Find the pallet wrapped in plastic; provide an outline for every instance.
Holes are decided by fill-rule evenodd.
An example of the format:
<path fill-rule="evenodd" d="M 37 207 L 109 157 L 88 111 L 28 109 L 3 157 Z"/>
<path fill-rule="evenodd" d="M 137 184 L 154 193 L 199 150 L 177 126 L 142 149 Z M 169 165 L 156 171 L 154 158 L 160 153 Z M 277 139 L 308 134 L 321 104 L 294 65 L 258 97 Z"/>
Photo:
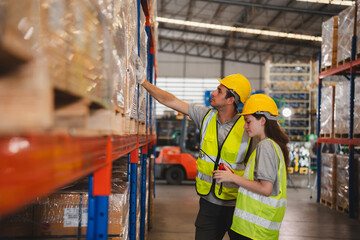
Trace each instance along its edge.
<path fill-rule="evenodd" d="M 69 69 L 68 76 L 59 83 L 59 87 L 64 90 L 70 91 L 83 97 L 88 97 L 93 101 L 108 108 L 110 107 L 112 90 L 112 79 L 110 75 L 110 68 L 112 59 L 110 54 L 113 47 L 113 42 L 111 38 L 107 23 L 94 4 L 88 1 L 82 0 L 76 0 L 68 2 L 69 11 L 68 15 L 71 20 L 69 31 L 71 36 L 71 40 L 69 48 Z"/>
<path fill-rule="evenodd" d="M 323 137 L 332 137 L 334 125 L 334 100 L 335 88 L 334 86 L 330 86 L 328 87 L 324 87 L 322 88 L 320 117 L 320 123 L 321 127 L 320 134 Z"/>
<path fill-rule="evenodd" d="M 342 81 L 344 82 L 339 82 L 336 86 L 335 90 L 334 123 L 334 131 L 335 137 L 340 138 L 348 138 L 349 129 L 350 117 L 350 100 L 349 96 L 350 88 L 350 82 L 348 81 Z"/>
<path fill-rule="evenodd" d="M 53 194 L 40 200 L 35 206 L 36 222 L 39 227 L 36 227 L 35 236 L 50 237 L 60 237 L 68 239 L 78 239 L 80 234 L 86 236 L 87 222 L 88 194 L 86 189 L 75 189 L 80 186 L 76 186 L 71 189 Z M 109 198 L 108 232 L 108 237 L 113 240 L 118 239 L 123 239 L 122 235 L 128 226 L 129 206 L 129 184 L 125 182 L 112 182 L 112 192 Z"/>
<path fill-rule="evenodd" d="M 136 0 L 125 0 L 126 7 L 127 19 L 126 49 L 127 57 L 127 72 L 126 83 L 125 106 L 125 115 L 134 119 L 137 119 L 137 92 L 138 87 L 136 83 L 136 60 L 138 57 L 138 39 L 137 24 L 138 20 L 137 13 L 137 4 Z"/>
<path fill-rule="evenodd" d="M 329 154 L 323 153 L 321 157 L 322 162 L 321 173 L 321 200 L 332 207 L 335 207 L 335 194 L 336 188 L 335 190 L 336 180 L 336 155 L 334 154 Z"/>
<path fill-rule="evenodd" d="M 158 51 L 159 47 L 158 46 L 158 22 L 156 21 L 157 15 L 157 0 L 151 0 L 150 3 L 150 24 L 152 35 L 152 41 L 153 45 L 152 45 L 150 50 L 152 55 L 153 53 L 154 55 L 154 63 L 153 63 L 155 71 L 156 71 L 157 67 Z"/>
<path fill-rule="evenodd" d="M 110 75 L 113 80 L 113 85 L 112 104 L 118 111 L 123 112 L 125 104 L 125 92 L 126 70 L 126 41 L 125 43 L 126 35 L 126 6 L 123 0 L 118 1 L 114 0 L 97 0 L 96 3 L 100 11 L 104 17 L 107 22 L 107 27 L 110 32 L 110 36 L 112 40 L 113 44 L 111 51 L 111 55 L 112 61 L 110 69 L 111 69 Z"/>
<path fill-rule="evenodd" d="M 321 59 L 321 68 L 331 67 L 336 66 L 337 60 L 337 50 L 338 20 L 338 16 L 333 16 L 326 21 L 322 23 L 322 37 L 321 54 L 322 58 Z"/>
<path fill-rule="evenodd" d="M 355 12 L 355 4 L 342 11 L 338 16 L 339 21 L 338 32 L 338 42 L 337 57 L 337 61 L 340 65 L 343 61 L 344 62 L 350 61 L 351 57 L 352 38 L 354 34 L 354 30 L 355 14 L 357 15 L 356 32 L 355 31 L 356 36 L 360 36 L 360 18 L 359 20 L 360 13 L 359 2 L 358 4 L 357 8 L 357 12 Z M 360 38 L 357 38 L 357 46 L 360 46 Z M 360 49 L 359 47 L 356 53 L 360 53 Z"/>
<path fill-rule="evenodd" d="M 336 189 L 336 206 L 341 209 L 348 210 L 349 206 L 349 156 L 347 155 L 338 155 L 340 154 L 336 155 L 337 162 Z"/>
<path fill-rule="evenodd" d="M 59 72 L 51 72 L 49 68 L 50 63 L 44 53 L 45 49 L 40 45 L 41 37 L 40 1 L 34 1 L 8 0 L 1 2 L 0 41 L 0 101 L 7 104 L 0 104 L 0 113 L 2 117 L 0 124 L 0 132 L 5 133 L 22 132 L 30 129 L 35 131 L 39 128 L 47 128 L 53 125 L 53 117 L 54 109 L 52 85 L 50 79 L 56 76 Z"/>
<path fill-rule="evenodd" d="M 34 204 L 28 207 L 22 211 L 8 218 L 2 220 L 0 226 L 0 235 L 1 239 L 51 239 L 55 238 L 59 239 L 74 240 L 86 237 L 88 214 L 88 196 L 87 189 L 88 185 L 84 181 L 80 181 L 80 183 L 40 199 Z M 129 206 L 129 182 L 119 182 L 113 181 L 112 186 L 111 193 L 109 197 L 108 234 L 108 239 L 117 240 L 123 240 L 127 239 L 128 232 Z"/>
<path fill-rule="evenodd" d="M 144 12 L 145 11 L 140 11 L 140 57 L 141 61 L 143 64 L 145 71 L 147 70 L 147 63 L 148 37 L 145 29 L 146 19 Z M 146 110 L 147 96 L 147 92 L 145 88 L 141 86 L 139 86 L 139 108 L 138 113 L 139 111 L 139 117 L 138 119 L 143 122 L 147 121 L 146 120 Z"/>
<path fill-rule="evenodd" d="M 334 123 L 334 129 L 335 137 L 340 138 L 348 138 L 350 122 L 350 81 L 345 81 L 337 84 L 335 92 Z M 354 88 L 355 88 L 354 105 L 354 109 L 353 113 L 354 115 L 353 122 L 354 120 L 353 126 L 353 130 L 354 138 L 360 138 L 360 79 L 356 78 L 354 82 L 355 84 Z"/>
<path fill-rule="evenodd" d="M 337 154 L 336 157 L 337 164 L 336 169 L 337 167 L 336 184 L 336 206 L 338 210 L 344 212 L 348 212 L 349 210 L 349 155 L 347 154 Z M 354 154 L 354 165 L 355 169 L 359 169 L 360 165 L 359 166 L 360 157 L 357 153 L 355 156 Z M 357 183 L 356 186 L 360 186 Z M 360 179 L 359 177 L 358 182 Z M 357 173 L 360 174 L 360 172 Z"/>
<path fill-rule="evenodd" d="M 0 131 L 27 131 L 44 130 L 56 126 L 56 111 L 65 106 L 71 105 L 80 99 L 96 104 L 104 108 L 110 108 L 110 101 L 112 89 L 112 79 L 109 74 L 112 60 L 109 53 L 112 45 L 106 23 L 96 7 L 91 1 L 81 0 L 35 0 L 31 1 L 15 0 L 3 0 L 2 5 L 2 18 L 5 20 L 0 23 L 0 29 L 3 29 L 0 38 L 0 72 L 7 72 L 0 76 L 0 99 L 6 99 L 7 105 L 1 107 L 0 112 L 7 112 L 0 125 Z"/>
<path fill-rule="evenodd" d="M 354 121 L 353 130 L 354 138 L 360 138 L 360 78 L 356 78 L 355 81 L 355 87 L 354 106 Z"/>

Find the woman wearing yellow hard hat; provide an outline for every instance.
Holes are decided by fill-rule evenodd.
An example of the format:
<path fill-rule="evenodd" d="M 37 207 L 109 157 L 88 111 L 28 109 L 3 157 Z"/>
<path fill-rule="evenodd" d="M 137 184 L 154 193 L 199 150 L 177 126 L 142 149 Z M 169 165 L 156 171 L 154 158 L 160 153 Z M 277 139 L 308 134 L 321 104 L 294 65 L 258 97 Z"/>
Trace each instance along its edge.
<path fill-rule="evenodd" d="M 224 182 L 232 182 L 239 185 L 237 200 L 231 229 L 239 234 L 239 239 L 278 239 L 280 227 L 284 216 L 286 207 L 287 169 L 289 158 L 289 151 L 286 145 L 290 140 L 280 127 L 277 121 L 278 111 L 276 104 L 273 99 L 264 94 L 254 94 L 245 102 L 242 114 L 245 119 L 245 123 L 244 127 L 250 137 L 258 137 L 260 141 L 250 157 L 243 177 L 233 174 L 229 169 L 213 171 L 214 177 L 219 183 Z"/>

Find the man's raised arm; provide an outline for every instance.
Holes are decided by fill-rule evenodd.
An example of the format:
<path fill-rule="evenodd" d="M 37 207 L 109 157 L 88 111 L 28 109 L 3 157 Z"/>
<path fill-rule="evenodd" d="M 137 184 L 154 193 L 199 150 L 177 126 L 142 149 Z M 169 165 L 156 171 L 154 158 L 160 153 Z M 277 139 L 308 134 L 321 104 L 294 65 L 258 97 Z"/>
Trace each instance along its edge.
<path fill-rule="evenodd" d="M 150 83 L 145 79 L 145 71 L 140 59 L 137 59 L 136 64 L 136 79 L 137 83 L 143 86 L 150 94 L 153 97 L 160 103 L 166 106 L 184 114 L 188 115 L 188 110 L 189 104 L 177 98 L 177 97 L 170 93 L 161 89 Z"/>

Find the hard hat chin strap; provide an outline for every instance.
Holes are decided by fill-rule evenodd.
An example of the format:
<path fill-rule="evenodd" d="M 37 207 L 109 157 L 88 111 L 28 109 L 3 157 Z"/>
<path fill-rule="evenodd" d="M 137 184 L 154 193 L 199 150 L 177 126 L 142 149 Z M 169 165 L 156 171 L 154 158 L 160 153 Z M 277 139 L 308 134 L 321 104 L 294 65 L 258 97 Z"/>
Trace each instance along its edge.
<path fill-rule="evenodd" d="M 263 111 L 259 111 L 254 114 L 259 114 L 264 115 L 267 119 L 272 120 L 277 120 L 277 116 L 272 115 L 268 112 Z"/>
<path fill-rule="evenodd" d="M 239 96 L 234 90 L 230 89 L 228 89 L 232 94 L 234 96 L 235 100 L 235 104 L 238 105 L 242 103 Z"/>

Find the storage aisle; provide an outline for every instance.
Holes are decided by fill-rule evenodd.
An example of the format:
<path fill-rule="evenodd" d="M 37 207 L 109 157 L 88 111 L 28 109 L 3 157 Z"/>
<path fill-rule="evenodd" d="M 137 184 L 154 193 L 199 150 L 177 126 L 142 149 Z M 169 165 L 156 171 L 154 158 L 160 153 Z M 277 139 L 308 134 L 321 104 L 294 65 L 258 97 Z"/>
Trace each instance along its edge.
<path fill-rule="evenodd" d="M 280 232 L 280 240 L 302 240 L 306 239 L 310 240 L 321 239 L 359 239 L 360 233 L 360 221 L 355 219 L 350 219 L 347 214 L 342 214 L 316 202 L 316 196 L 312 200 L 308 197 L 311 195 L 311 190 L 307 188 L 288 188 L 288 205 L 284 220 Z M 149 240 L 175 240 L 194 239 L 195 233 L 195 229 L 194 224 L 198 209 L 198 198 L 195 192 L 194 182 L 188 182 L 182 185 L 175 186 L 167 185 L 165 182 L 157 181 L 156 188 L 156 197 L 154 200 L 154 219 L 152 228 L 149 233 Z M 228 236 L 224 236 L 224 240 L 229 240 Z"/>

